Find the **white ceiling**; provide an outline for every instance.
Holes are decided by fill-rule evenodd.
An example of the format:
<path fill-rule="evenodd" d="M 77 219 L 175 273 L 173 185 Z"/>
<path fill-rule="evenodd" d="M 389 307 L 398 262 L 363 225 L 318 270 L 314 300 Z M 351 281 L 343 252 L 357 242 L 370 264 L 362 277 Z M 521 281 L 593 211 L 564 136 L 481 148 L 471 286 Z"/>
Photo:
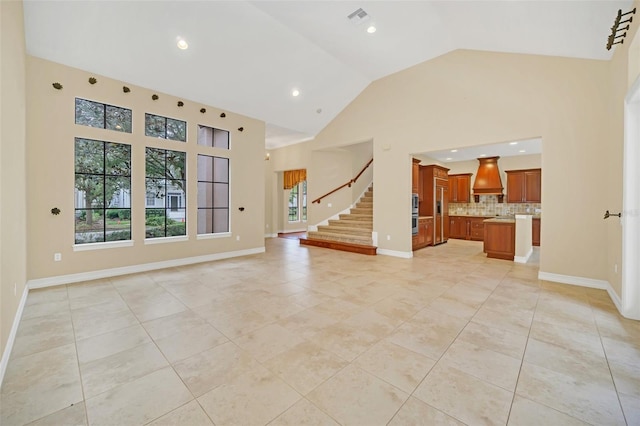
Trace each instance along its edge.
<path fill-rule="evenodd" d="M 418 155 L 423 155 L 442 163 L 447 163 L 474 160 L 481 157 L 491 157 L 496 156 L 505 157 L 527 155 L 538 154 L 542 153 L 542 138 L 529 139 L 495 144 L 468 147 L 423 153 Z"/>
<path fill-rule="evenodd" d="M 632 4 L 632 0 L 462 1 L 173 1 L 24 1 L 27 50 L 29 54 L 184 98 L 264 120 L 267 124 L 266 147 L 273 148 L 310 139 L 318 133 L 372 81 L 456 49 L 472 49 L 609 60 L 613 51 L 607 51 L 605 45 L 618 9 L 626 12 Z M 346 16 L 361 7 L 371 16 L 369 20 L 356 26 Z M 176 47 L 177 37 L 185 37 L 190 49 L 183 51 Z M 366 29 L 372 23 L 378 31 L 369 35 Z M 290 91 L 300 89 L 300 96 L 293 98 Z"/>

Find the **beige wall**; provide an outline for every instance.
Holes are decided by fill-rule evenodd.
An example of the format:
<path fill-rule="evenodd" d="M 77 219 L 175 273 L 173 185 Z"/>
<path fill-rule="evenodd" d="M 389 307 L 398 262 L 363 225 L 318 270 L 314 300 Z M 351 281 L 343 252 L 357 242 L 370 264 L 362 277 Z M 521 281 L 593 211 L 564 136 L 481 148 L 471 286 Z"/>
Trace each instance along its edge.
<path fill-rule="evenodd" d="M 547 244 L 541 254 L 541 271 L 558 274 L 603 280 L 607 279 L 607 255 L 602 243 L 608 236 L 601 215 L 606 208 L 607 179 L 594 171 L 603 169 L 603 156 L 606 151 L 602 143 L 608 136 L 607 122 L 609 102 L 610 62 L 564 58 L 458 50 L 376 81 L 365 90 L 311 142 L 303 144 L 307 152 L 360 140 L 373 139 L 375 160 L 374 181 L 376 192 L 374 212 L 374 230 L 382 236 L 379 245 L 381 249 L 404 253 L 411 253 L 410 215 L 411 153 L 433 151 L 456 147 L 482 145 L 538 137 L 542 138 L 543 200 L 545 223 L 541 237 Z M 297 155 L 304 155 L 300 146 L 295 148 Z M 281 155 L 284 159 L 290 154 L 285 150 Z"/>
<path fill-rule="evenodd" d="M 271 210 L 271 216 L 267 213 L 266 223 L 274 223 L 279 232 L 290 232 L 300 230 L 306 230 L 308 226 L 315 226 L 346 209 L 356 202 L 372 181 L 374 172 L 373 167 L 369 167 L 352 187 L 346 187 L 322 199 L 320 203 L 311 204 L 312 201 L 346 183 L 357 175 L 372 157 L 373 142 L 368 141 L 333 147 L 327 149 L 309 150 L 309 144 L 299 144 L 270 151 L 270 159 L 267 163 L 271 173 L 267 172 L 265 177 L 272 182 L 265 184 L 272 188 L 273 205 L 278 207 Z M 282 179 L 282 171 L 301 168 L 306 168 L 308 181 L 308 219 L 306 223 L 288 223 L 286 219 L 288 192 L 283 190 Z"/>
<path fill-rule="evenodd" d="M 613 213 L 622 211 L 623 168 L 624 140 L 624 100 L 628 90 L 640 75 L 640 32 L 635 22 L 631 25 L 624 44 L 616 45 L 612 61 L 610 63 L 611 76 L 609 84 L 605 89 L 610 93 L 609 124 L 607 135 L 603 138 L 602 149 L 602 163 L 605 170 L 604 174 L 607 184 L 607 189 L 603 196 L 606 204 L 605 209 Z M 621 221 L 616 218 L 611 218 L 603 221 L 606 232 L 606 237 L 603 249 L 606 253 L 606 278 L 620 297 L 622 287 L 621 275 L 622 255 L 622 230 Z M 633 6 L 640 10 L 640 1 L 636 0 Z"/>
<path fill-rule="evenodd" d="M 0 325 L 0 352 L 4 352 L 13 322 L 27 281 L 26 272 L 27 251 L 26 246 L 26 187 L 25 183 L 26 171 L 26 104 L 25 69 L 25 43 L 23 22 L 23 7 L 21 1 L 0 1 L 0 10 L 0 132 Z"/>
<path fill-rule="evenodd" d="M 125 83 L 131 90 L 130 94 L 122 92 L 123 82 L 29 56 L 27 61 L 28 177 L 28 279 L 35 279 L 163 261 L 259 248 L 264 248 L 265 188 L 262 175 L 254 172 L 264 167 L 265 126 L 263 122 L 226 111 L 226 118 L 220 118 L 221 109 L 184 100 L 184 107 L 177 107 L 178 98 Z M 74 252 L 74 137 L 83 137 L 132 144 L 132 247 Z M 144 178 L 145 150 L 146 146 L 187 151 L 187 227 L 188 241 L 148 245 L 144 240 Z M 198 153 L 230 156 L 231 203 L 230 208 L 232 237 L 196 240 L 197 200 L 196 158 Z M 133 109 L 133 134 L 128 134 L 74 124 L 74 97 L 79 97 Z M 184 120 L 188 123 L 188 139 L 186 143 L 148 137 L 144 136 L 144 116 L 146 112 Z M 230 151 L 197 145 L 197 124 L 230 130 Z M 49 212 L 53 206 L 63 210 L 58 217 Z M 62 262 L 53 262 L 54 253 L 62 253 Z M 52 89 L 52 82 L 61 82 L 63 90 Z M 94 85 L 87 83 L 92 75 L 99 81 Z M 150 97 L 155 93 L 160 97 L 155 101 Z M 206 114 L 199 113 L 201 107 L 206 107 Z M 242 125 L 244 132 L 236 130 Z"/>

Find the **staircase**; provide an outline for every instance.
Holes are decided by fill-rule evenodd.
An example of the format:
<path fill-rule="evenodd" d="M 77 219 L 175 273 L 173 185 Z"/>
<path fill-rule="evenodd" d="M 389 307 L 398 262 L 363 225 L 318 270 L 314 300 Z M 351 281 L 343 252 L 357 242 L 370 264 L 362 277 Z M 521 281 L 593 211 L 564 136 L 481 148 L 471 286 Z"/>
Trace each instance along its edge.
<path fill-rule="evenodd" d="M 318 231 L 311 231 L 307 233 L 307 238 L 300 238 L 300 245 L 309 245 L 365 254 L 375 255 L 377 248 L 373 246 L 372 236 L 373 224 L 373 187 L 372 185 L 351 210 L 349 214 L 340 214 L 338 220 L 329 220 L 329 225 L 322 225 L 318 226 Z"/>

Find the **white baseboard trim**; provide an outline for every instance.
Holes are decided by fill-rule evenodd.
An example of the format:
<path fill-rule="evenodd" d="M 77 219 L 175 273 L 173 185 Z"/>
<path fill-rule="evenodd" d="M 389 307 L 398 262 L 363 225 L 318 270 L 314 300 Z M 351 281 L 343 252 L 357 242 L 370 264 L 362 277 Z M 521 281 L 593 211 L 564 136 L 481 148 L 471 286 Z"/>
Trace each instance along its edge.
<path fill-rule="evenodd" d="M 608 281 L 594 279 L 583 277 L 571 276 L 551 273 L 539 271 L 538 275 L 538 279 L 543 280 L 566 284 L 598 289 L 607 290 L 608 287 L 610 287 Z"/>
<path fill-rule="evenodd" d="M 533 252 L 533 248 L 530 248 L 529 252 L 524 256 L 515 256 L 514 258 L 514 262 L 519 263 L 527 263 Z"/>
<path fill-rule="evenodd" d="M 413 256 L 413 252 L 408 252 L 391 250 L 378 248 L 377 250 L 377 254 L 408 259 L 412 258 Z"/>
<path fill-rule="evenodd" d="M 609 282 L 607 282 L 606 290 L 616 307 L 621 316 L 623 311 L 622 307 L 622 303 L 620 298 L 616 293 L 612 286 L 611 286 Z"/>
<path fill-rule="evenodd" d="M 93 280 L 122 275 L 144 272 L 154 270 L 187 265 L 224 259 L 262 253 L 266 252 L 264 246 L 251 249 L 241 250 L 187 258 L 175 259 L 164 261 L 102 270 L 58 276 L 29 280 L 26 286 L 30 289 L 34 289 Z"/>
<path fill-rule="evenodd" d="M 278 232 L 280 233 L 284 233 L 284 234 L 288 233 L 307 232 L 308 228 L 308 227 L 304 228 L 289 229 L 283 230 Z"/>
<path fill-rule="evenodd" d="M 23 312 L 26 302 L 29 290 L 28 284 L 24 289 L 21 299 L 19 303 L 5 348 L 3 352 L 1 361 L 0 362 L 0 386 L 2 385 L 3 381 L 10 357 L 15 340 L 18 328 Z"/>

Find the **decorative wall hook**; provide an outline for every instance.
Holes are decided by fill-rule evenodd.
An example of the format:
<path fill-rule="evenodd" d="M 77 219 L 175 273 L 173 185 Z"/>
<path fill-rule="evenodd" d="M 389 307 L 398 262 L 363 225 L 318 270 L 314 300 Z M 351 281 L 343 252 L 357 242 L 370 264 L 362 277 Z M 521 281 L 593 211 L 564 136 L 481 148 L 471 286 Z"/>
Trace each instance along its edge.
<path fill-rule="evenodd" d="M 243 132 L 244 128 L 243 127 L 239 127 L 238 130 L 238 131 Z"/>
<path fill-rule="evenodd" d="M 153 94 L 152 96 L 152 100 L 154 100 L 154 101 L 159 99 L 159 96 L 157 94 Z"/>
<path fill-rule="evenodd" d="M 244 207 L 240 207 L 238 208 L 240 212 L 242 212 L 246 209 Z"/>
<path fill-rule="evenodd" d="M 123 86 L 123 91 L 124 93 L 128 93 L 130 92 L 130 88 L 126 86 Z"/>
<path fill-rule="evenodd" d="M 93 85 L 97 83 L 97 79 L 94 77 L 90 77 L 88 80 L 89 83 Z"/>
<path fill-rule="evenodd" d="M 201 107 L 200 112 L 204 114 L 205 112 L 206 114 L 206 109 L 204 108 L 202 108 Z"/>
<path fill-rule="evenodd" d="M 221 118 L 225 118 L 226 116 L 226 115 L 223 111 L 220 115 Z"/>
<path fill-rule="evenodd" d="M 58 215 L 62 212 L 61 211 L 59 208 L 55 207 L 51 209 L 51 214 L 54 215 Z"/>
<path fill-rule="evenodd" d="M 178 107 L 180 107 L 184 106 L 184 102 L 182 101 L 178 101 L 177 104 Z"/>
<path fill-rule="evenodd" d="M 52 85 L 55 89 L 60 90 L 63 88 L 63 85 L 58 82 L 54 82 Z"/>
<path fill-rule="evenodd" d="M 603 219 L 606 219 L 612 216 L 615 216 L 621 218 L 622 214 L 620 213 L 610 213 L 609 210 L 606 210 L 605 214 Z"/>

